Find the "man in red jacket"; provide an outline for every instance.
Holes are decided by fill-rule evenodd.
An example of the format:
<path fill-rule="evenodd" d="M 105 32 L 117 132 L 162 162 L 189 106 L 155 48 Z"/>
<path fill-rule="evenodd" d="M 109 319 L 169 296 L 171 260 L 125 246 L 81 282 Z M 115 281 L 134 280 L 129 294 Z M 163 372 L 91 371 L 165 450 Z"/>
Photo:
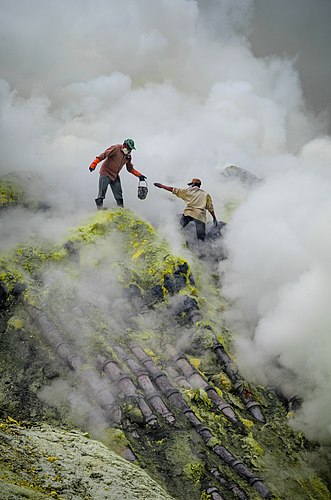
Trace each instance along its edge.
<path fill-rule="evenodd" d="M 146 176 L 143 175 L 138 171 L 134 169 L 131 156 L 131 150 L 136 149 L 133 139 L 127 139 L 121 144 L 112 145 L 102 153 L 96 157 L 89 167 L 89 171 L 93 172 L 100 161 L 103 161 L 100 169 L 99 186 L 98 196 L 95 200 L 98 209 L 102 208 L 108 187 L 109 184 L 112 192 L 118 206 L 124 207 L 122 188 L 119 174 L 125 164 L 127 169 L 127 170 L 141 181 L 145 180 Z"/>

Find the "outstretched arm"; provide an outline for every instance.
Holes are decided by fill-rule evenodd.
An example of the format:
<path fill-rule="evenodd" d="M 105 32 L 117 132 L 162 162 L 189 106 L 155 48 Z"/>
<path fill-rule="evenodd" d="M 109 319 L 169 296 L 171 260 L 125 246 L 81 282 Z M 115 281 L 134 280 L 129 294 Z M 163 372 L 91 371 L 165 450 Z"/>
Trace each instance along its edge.
<path fill-rule="evenodd" d="M 138 170 L 134 169 L 133 165 L 130 158 L 130 162 L 127 162 L 126 167 L 128 171 L 129 172 L 133 175 L 139 178 L 140 181 L 143 181 L 147 179 L 147 177 L 142 174 Z"/>
<path fill-rule="evenodd" d="M 135 176 L 139 178 L 140 181 L 143 181 L 147 179 L 147 177 L 132 167 L 131 169 L 127 168 L 128 171 Z"/>
<path fill-rule="evenodd" d="M 168 191 L 172 192 L 174 188 L 169 186 L 166 186 L 160 183 L 154 183 L 154 186 Z"/>

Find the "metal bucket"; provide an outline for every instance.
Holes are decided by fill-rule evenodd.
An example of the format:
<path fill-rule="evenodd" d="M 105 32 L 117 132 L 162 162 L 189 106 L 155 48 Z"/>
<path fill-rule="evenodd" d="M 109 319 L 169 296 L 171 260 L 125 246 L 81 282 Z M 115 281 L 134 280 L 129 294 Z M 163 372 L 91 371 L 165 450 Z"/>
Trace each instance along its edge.
<path fill-rule="evenodd" d="M 144 199 L 147 197 L 148 192 L 147 181 L 139 181 L 138 188 L 138 198 L 143 200 Z M 143 182 L 147 185 L 141 185 L 141 182 Z"/>

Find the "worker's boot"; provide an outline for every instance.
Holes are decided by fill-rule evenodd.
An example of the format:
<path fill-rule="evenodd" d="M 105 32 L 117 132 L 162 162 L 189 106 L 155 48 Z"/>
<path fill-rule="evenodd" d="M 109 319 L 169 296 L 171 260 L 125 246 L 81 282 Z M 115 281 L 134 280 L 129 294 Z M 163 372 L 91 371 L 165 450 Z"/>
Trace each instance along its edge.
<path fill-rule="evenodd" d="M 95 202 L 98 210 L 101 209 L 102 209 L 103 205 L 103 198 L 99 198 L 95 199 Z"/>

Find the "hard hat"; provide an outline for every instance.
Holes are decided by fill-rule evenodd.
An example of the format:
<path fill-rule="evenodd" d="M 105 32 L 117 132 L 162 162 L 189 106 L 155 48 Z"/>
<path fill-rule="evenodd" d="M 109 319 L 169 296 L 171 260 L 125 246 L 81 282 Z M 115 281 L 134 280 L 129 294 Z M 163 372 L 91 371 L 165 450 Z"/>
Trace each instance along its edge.
<path fill-rule="evenodd" d="M 134 140 L 129 138 L 130 139 L 126 139 L 123 144 L 124 144 L 131 150 L 136 149 L 135 147 Z"/>
<path fill-rule="evenodd" d="M 191 182 L 188 183 L 189 186 L 194 185 L 199 185 L 200 187 L 201 183 L 201 180 L 197 178 L 193 178 Z"/>

